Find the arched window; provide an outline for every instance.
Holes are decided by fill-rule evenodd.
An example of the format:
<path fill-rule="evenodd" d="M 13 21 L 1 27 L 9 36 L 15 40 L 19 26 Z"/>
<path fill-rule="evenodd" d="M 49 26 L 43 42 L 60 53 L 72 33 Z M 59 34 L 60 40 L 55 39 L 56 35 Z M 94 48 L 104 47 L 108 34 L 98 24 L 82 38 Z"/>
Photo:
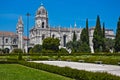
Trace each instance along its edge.
<path fill-rule="evenodd" d="M 56 36 L 53 34 L 52 37 L 53 38 Z"/>
<path fill-rule="evenodd" d="M 42 28 L 44 28 L 44 22 L 42 22 Z"/>
<path fill-rule="evenodd" d="M 45 10 L 43 8 L 42 13 L 43 14 L 45 14 Z"/>
<path fill-rule="evenodd" d="M 40 15 L 41 13 L 41 11 L 39 11 L 38 10 L 37 15 Z"/>
<path fill-rule="evenodd" d="M 8 39 L 7 40 L 6 38 L 5 43 L 8 43 Z"/>
<path fill-rule="evenodd" d="M 17 40 L 15 39 L 13 39 L 13 44 L 16 44 Z"/>
<path fill-rule="evenodd" d="M 63 38 L 63 46 L 66 47 L 66 35 L 64 35 Z"/>
<path fill-rule="evenodd" d="M 42 41 L 45 37 L 45 36 L 43 33 L 42 37 Z"/>

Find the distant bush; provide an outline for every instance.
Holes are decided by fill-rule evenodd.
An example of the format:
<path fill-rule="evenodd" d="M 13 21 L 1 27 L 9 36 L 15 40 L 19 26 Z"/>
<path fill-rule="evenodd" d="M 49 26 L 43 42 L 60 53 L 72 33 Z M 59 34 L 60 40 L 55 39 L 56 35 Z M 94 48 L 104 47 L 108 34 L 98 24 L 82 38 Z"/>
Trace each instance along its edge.
<path fill-rule="evenodd" d="M 65 48 L 61 48 L 60 50 L 59 48 L 59 53 L 63 53 L 68 54 L 68 52 Z"/>
<path fill-rule="evenodd" d="M 22 53 L 18 53 L 18 60 L 22 60 Z"/>
<path fill-rule="evenodd" d="M 30 54 L 36 53 L 40 53 L 42 50 L 42 45 L 36 44 L 38 45 L 36 45 L 32 48 L 30 50 Z"/>
<path fill-rule="evenodd" d="M 22 53 L 24 52 L 20 49 L 13 49 L 11 53 L 18 54 L 18 53 Z"/>
<path fill-rule="evenodd" d="M 18 64 L 18 61 L 16 60 L 8 60 L 4 61 L 0 61 L 0 64 Z"/>
<path fill-rule="evenodd" d="M 47 50 L 43 49 L 42 51 L 43 55 L 46 54 L 52 54 L 56 52 L 52 50 Z"/>

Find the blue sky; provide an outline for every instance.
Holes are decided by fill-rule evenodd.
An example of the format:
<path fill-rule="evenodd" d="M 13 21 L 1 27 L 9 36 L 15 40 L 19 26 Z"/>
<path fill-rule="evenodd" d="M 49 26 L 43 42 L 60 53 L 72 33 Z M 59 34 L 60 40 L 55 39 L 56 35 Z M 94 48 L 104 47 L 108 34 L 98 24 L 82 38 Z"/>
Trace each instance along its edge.
<path fill-rule="evenodd" d="M 72 27 L 76 21 L 76 23 L 78 28 L 82 28 L 85 27 L 85 21 L 87 17 L 89 20 L 89 27 L 95 26 L 96 22 L 96 18 L 98 14 L 99 15 L 101 20 L 101 25 L 104 21 L 105 23 L 105 27 L 107 28 L 114 29 L 115 32 L 116 30 L 118 18 L 120 15 L 120 0 L 1 0 L 0 3 L 0 31 L 7 31 L 16 32 L 16 26 L 18 19 L 19 16 L 21 16 L 23 17 L 25 33 L 26 35 L 26 28 L 27 20 L 26 13 L 28 12 L 31 14 L 30 19 L 30 24 L 29 28 L 33 28 L 31 27 L 34 26 L 35 22 L 35 15 L 38 8 L 40 7 L 41 3 L 42 2 L 47 10 L 48 12 L 49 20 L 49 24 L 52 26 L 59 26 L 59 25 L 63 27 L 69 27 L 71 23 Z"/>

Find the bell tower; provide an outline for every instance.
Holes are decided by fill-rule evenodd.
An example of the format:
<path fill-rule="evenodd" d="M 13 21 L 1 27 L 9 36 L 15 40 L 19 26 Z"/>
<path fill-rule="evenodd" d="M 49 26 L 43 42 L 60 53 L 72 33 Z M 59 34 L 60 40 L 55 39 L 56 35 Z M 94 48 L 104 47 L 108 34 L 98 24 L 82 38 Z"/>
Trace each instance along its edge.
<path fill-rule="evenodd" d="M 23 25 L 24 27 L 23 22 L 21 15 L 18 20 L 17 26 L 16 27 L 18 38 L 18 48 L 22 50 L 23 50 L 23 31 L 24 33 L 23 27 Z"/>
<path fill-rule="evenodd" d="M 48 28 L 48 14 L 44 6 L 42 5 L 44 4 L 41 4 L 40 9 L 39 7 L 36 13 L 35 20 L 35 26 L 38 28 Z"/>

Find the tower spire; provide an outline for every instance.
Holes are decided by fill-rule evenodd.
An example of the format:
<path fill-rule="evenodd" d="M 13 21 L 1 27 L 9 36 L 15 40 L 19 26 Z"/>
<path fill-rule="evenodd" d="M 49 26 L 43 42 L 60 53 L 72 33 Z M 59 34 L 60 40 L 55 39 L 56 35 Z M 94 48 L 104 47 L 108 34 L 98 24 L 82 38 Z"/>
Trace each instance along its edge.
<path fill-rule="evenodd" d="M 41 6 L 43 6 L 43 3 L 41 1 Z"/>
<path fill-rule="evenodd" d="M 77 26 L 76 22 L 75 21 L 74 28 L 78 27 Z"/>
<path fill-rule="evenodd" d="M 18 48 L 22 50 L 23 50 L 23 35 L 24 29 L 23 31 L 24 27 L 22 17 L 21 15 L 18 20 L 17 27 L 16 25 L 17 30 L 16 28 L 17 32 L 18 38 Z"/>

